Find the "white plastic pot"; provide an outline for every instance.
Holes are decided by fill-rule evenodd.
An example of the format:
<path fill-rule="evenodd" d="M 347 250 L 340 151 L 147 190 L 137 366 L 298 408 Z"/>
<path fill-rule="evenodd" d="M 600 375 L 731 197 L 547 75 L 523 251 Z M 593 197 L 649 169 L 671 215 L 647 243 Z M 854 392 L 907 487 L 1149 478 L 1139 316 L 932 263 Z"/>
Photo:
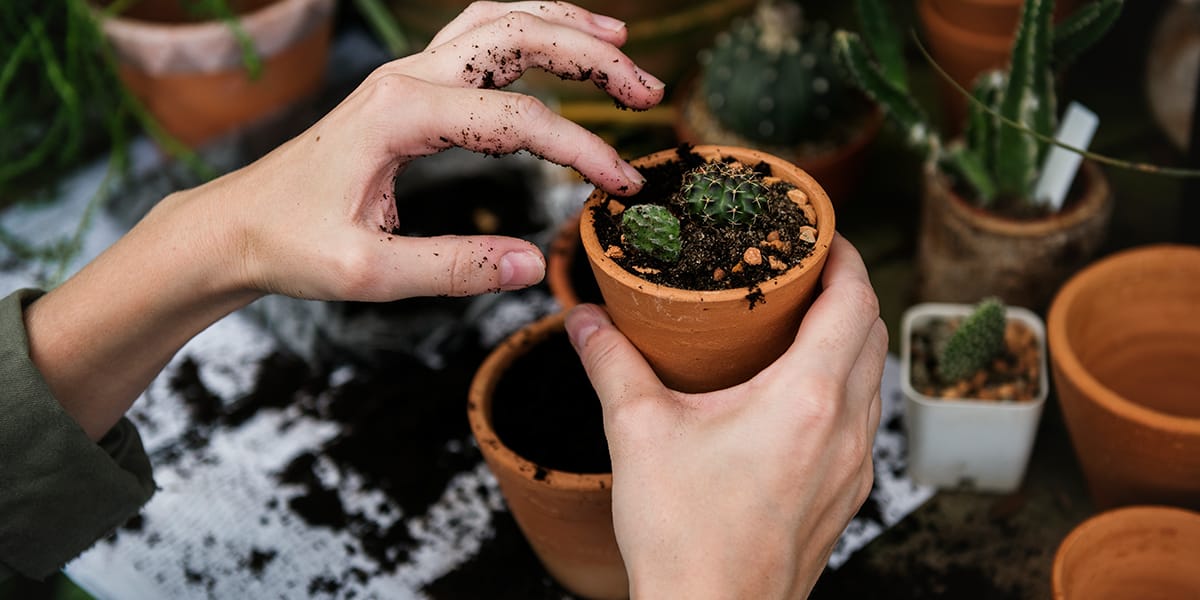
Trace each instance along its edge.
<path fill-rule="evenodd" d="M 1016 403 L 968 399 L 947 399 L 931 397 L 916 391 L 911 380 L 911 332 L 933 319 L 965 317 L 975 308 L 969 304 L 924 303 L 913 306 L 905 312 L 902 323 L 901 354 L 902 368 L 901 387 L 906 399 L 906 426 L 908 437 L 908 469 L 910 477 L 917 482 L 943 488 L 965 487 L 981 491 L 1001 493 L 1011 492 L 1020 486 L 1032 451 L 1042 410 L 1049 391 L 1044 323 L 1035 313 L 1020 307 L 1006 307 L 1006 319 L 1021 321 L 1029 326 L 1038 340 L 1040 359 L 1038 391 L 1033 401 Z"/>

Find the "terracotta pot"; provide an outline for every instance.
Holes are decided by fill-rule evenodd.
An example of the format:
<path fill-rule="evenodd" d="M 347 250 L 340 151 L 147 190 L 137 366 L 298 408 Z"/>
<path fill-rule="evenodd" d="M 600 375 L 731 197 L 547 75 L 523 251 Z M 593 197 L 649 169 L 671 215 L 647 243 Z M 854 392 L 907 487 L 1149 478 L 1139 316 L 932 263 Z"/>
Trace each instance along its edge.
<path fill-rule="evenodd" d="M 628 39 L 622 50 L 642 68 L 668 84 L 668 93 L 679 83 L 695 63 L 697 53 L 709 44 L 717 33 L 725 28 L 733 17 L 750 12 L 755 0 L 667 0 L 652 2 L 637 0 L 578 0 L 573 3 L 587 10 L 621 19 L 627 23 Z M 423 44 L 469 5 L 472 0 L 407 0 L 390 4 L 399 21 Z M 570 82 L 565 84 L 553 76 L 539 77 L 537 72 L 532 72 L 522 79 L 566 97 L 595 96 L 601 94 L 594 87 Z"/>
<path fill-rule="evenodd" d="M 763 297 L 749 301 L 750 289 L 744 288 L 716 291 L 684 290 L 651 283 L 632 274 L 605 255 L 594 228 L 593 208 L 600 206 L 606 195 L 597 189 L 589 198 L 582 212 L 580 230 L 584 248 L 614 323 L 639 349 L 666 385 L 683 392 L 699 392 L 725 388 L 748 380 L 780 356 L 792 341 L 806 308 L 810 304 L 835 232 L 834 209 L 822 187 L 807 173 L 783 159 L 750 149 L 718 146 L 697 146 L 692 151 L 712 162 L 729 156 L 747 164 L 767 163 L 774 175 L 804 191 L 815 209 L 818 233 L 814 251 L 803 263 L 759 285 Z M 676 150 L 666 150 L 633 161 L 633 166 L 648 167 L 676 159 Z"/>
<path fill-rule="evenodd" d="M 1023 322 L 1037 336 L 1040 358 L 1039 381 L 1036 395 L 1030 402 L 1003 402 L 964 398 L 943 398 L 929 396 L 918 391 L 912 381 L 912 332 L 935 318 L 963 318 L 976 308 L 969 304 L 923 303 L 905 310 L 902 322 L 901 353 L 901 390 L 905 398 L 905 422 L 908 439 L 908 473 L 916 482 L 943 488 L 963 487 L 991 493 L 1010 493 L 1021 485 L 1035 441 L 1038 425 L 1049 390 L 1049 378 L 1046 372 L 1045 328 L 1040 317 L 1025 308 L 1006 306 L 1006 320 Z"/>
<path fill-rule="evenodd" d="M 1024 0 L 918 0 L 918 13 L 932 58 L 960 85 L 970 92 L 977 77 L 985 71 L 1004 68 L 1008 65 Z M 951 129 L 957 132 L 965 121 L 967 106 L 966 98 L 946 82 L 939 79 L 940 89 Z M 1056 1 L 1055 20 L 1060 20 L 1075 10 L 1079 1 Z"/>
<path fill-rule="evenodd" d="M 934 167 L 926 167 L 920 236 L 918 242 L 918 295 L 921 301 L 973 303 L 987 296 L 998 296 L 1010 305 L 1023 306 L 1039 312 L 1046 306 L 1061 283 L 1085 265 L 1098 250 L 1106 235 L 1113 204 L 1108 182 L 1097 165 L 1085 161 L 1080 169 L 1082 197 L 1062 212 L 1041 219 L 1019 220 L 997 216 L 970 204 L 953 191 L 946 176 Z"/>
<path fill-rule="evenodd" d="M 1019 21 L 1024 0 L 932 0 L 933 7 L 947 21 L 964 29 L 991 35 L 1013 36 Z M 1072 13 L 1079 4 L 1079 0 L 1056 0 L 1054 10 L 1054 17 L 1057 22 Z"/>
<path fill-rule="evenodd" d="M 1140 506 L 1109 511 L 1091 518 L 1077 527 L 1064 539 L 1055 556 L 1052 574 L 1053 596 L 1055 600 L 1087 600 L 1109 598 L 1191 599 L 1200 597 L 1200 541 L 1200 514 L 1180 509 L 1154 506 Z"/>
<path fill-rule="evenodd" d="M 1131 504 L 1168 504 L 1200 510 L 1200 360 L 1200 247 L 1160 245 L 1127 250 L 1098 262 L 1073 277 L 1057 295 L 1049 313 L 1048 324 L 1053 373 L 1066 424 L 1093 497 L 1100 508 Z"/>
<path fill-rule="evenodd" d="M 576 213 L 562 223 L 550 245 L 547 257 L 546 280 L 550 292 L 562 310 L 566 311 L 583 302 L 599 304 L 604 302 L 588 261 L 582 250 L 582 242 L 580 234 L 580 214 Z"/>
<path fill-rule="evenodd" d="M 515 453 L 498 437 L 493 425 L 493 392 L 509 365 L 532 347 L 554 335 L 564 335 L 563 315 L 559 313 L 527 326 L 500 344 L 485 360 L 477 371 L 469 390 L 468 417 L 472 432 L 490 469 L 495 476 L 513 517 L 547 571 L 568 590 L 588 598 L 628 598 L 628 580 L 616 541 L 612 523 L 611 474 L 579 474 L 544 468 Z"/>
<path fill-rule="evenodd" d="M 144 1 L 140 5 L 142 12 L 102 19 L 102 29 L 117 53 L 121 80 L 146 106 L 166 131 L 188 146 L 198 146 L 236 128 L 269 115 L 316 91 L 323 77 L 332 28 L 334 0 L 278 0 L 260 8 L 262 1 L 245 5 L 252 11 L 238 15 L 243 29 L 254 41 L 264 64 L 259 79 L 253 80 L 243 65 L 241 51 L 231 27 L 222 22 L 164 22 L 179 15 L 154 9 L 159 3 L 176 4 L 176 0 Z"/>
<path fill-rule="evenodd" d="M 877 137 L 884 120 L 884 112 L 877 105 L 864 117 L 855 135 L 845 144 L 825 151 L 811 152 L 798 147 L 770 147 L 757 144 L 725 128 L 718 123 L 699 94 L 691 93 L 695 86 L 689 86 L 683 96 L 676 112 L 675 129 L 677 137 L 682 141 L 695 145 L 712 144 L 753 148 L 791 161 L 818 181 L 836 207 L 853 195 L 862 174 L 871 145 Z"/>

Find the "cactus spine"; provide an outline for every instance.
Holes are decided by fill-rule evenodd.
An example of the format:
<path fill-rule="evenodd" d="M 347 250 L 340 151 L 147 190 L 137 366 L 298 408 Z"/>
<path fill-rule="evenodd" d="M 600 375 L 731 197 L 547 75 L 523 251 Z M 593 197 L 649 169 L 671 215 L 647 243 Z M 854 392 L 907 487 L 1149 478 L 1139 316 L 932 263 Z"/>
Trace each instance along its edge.
<path fill-rule="evenodd" d="M 723 127 L 753 142 L 770 145 L 787 145 L 818 136 L 836 116 L 846 84 L 833 57 L 830 29 L 826 22 L 806 22 L 798 5 L 784 2 L 765 1 L 760 3 L 752 18 L 738 21 L 727 31 L 718 36 L 713 47 L 700 55 L 702 67 L 701 90 L 708 110 Z"/>
<path fill-rule="evenodd" d="M 1033 187 L 1048 146 L 1023 129 L 1007 125 L 972 102 L 963 146 L 948 148 L 935 134 L 930 121 L 909 93 L 904 69 L 896 66 L 902 58 L 899 36 L 895 35 L 882 0 L 856 0 L 865 40 L 857 34 L 844 31 L 835 33 L 835 52 L 854 82 L 881 105 L 909 134 L 909 142 L 929 160 L 963 179 L 974 191 L 979 205 L 989 208 L 998 196 L 1018 199 L 1032 206 L 1042 201 L 1033 197 Z M 1052 24 L 1053 0 L 1025 0 L 1008 71 L 983 74 L 975 84 L 972 96 L 997 114 L 1041 135 L 1053 136 L 1057 117 L 1052 67 L 1063 67 L 1104 34 L 1120 14 L 1123 0 L 1101 0 L 1086 5 L 1057 27 Z"/>
<path fill-rule="evenodd" d="M 1005 307 L 998 298 L 988 298 L 981 302 L 970 315 L 964 319 L 939 352 L 938 370 L 940 378 L 947 383 L 963 380 L 989 365 L 993 359 L 999 356 L 1005 348 Z"/>

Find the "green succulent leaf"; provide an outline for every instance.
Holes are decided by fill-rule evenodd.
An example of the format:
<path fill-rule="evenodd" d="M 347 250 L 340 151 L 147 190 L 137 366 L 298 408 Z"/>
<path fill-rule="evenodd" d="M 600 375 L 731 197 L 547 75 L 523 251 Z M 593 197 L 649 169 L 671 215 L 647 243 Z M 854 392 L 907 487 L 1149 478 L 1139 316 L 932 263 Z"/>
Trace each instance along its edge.
<path fill-rule="evenodd" d="M 991 361 L 1003 352 L 1005 345 L 1004 335 L 1006 322 L 1004 305 L 998 298 L 988 298 L 981 302 L 970 315 L 963 320 L 940 352 L 938 366 L 940 376 L 944 382 L 960 381 L 969 377 L 979 370 L 988 366 Z"/>

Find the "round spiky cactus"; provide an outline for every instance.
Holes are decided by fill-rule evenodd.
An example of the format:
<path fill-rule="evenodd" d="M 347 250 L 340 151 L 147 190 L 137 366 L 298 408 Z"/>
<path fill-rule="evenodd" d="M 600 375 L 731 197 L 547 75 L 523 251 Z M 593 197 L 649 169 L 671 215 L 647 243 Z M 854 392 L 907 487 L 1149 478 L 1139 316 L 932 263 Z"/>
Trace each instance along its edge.
<path fill-rule="evenodd" d="M 833 57 L 830 27 L 823 22 L 805 22 L 798 5 L 782 2 L 763 2 L 751 19 L 737 21 L 730 30 L 719 35 L 713 47 L 700 55 L 703 68 L 701 89 L 707 108 L 722 126 L 745 138 L 762 144 L 791 145 L 818 136 L 826 127 L 843 101 L 844 79 Z"/>
<path fill-rule="evenodd" d="M 622 225 L 626 243 L 639 251 L 671 264 L 677 260 L 681 250 L 680 231 L 680 223 L 668 209 L 658 205 L 645 204 L 632 206 L 622 213 Z"/>
<path fill-rule="evenodd" d="M 755 172 L 737 163 L 712 162 L 700 165 L 687 173 L 680 192 L 690 211 L 709 223 L 722 224 L 728 223 L 745 224 L 751 223 L 766 207 L 767 188 L 761 182 L 761 177 Z"/>

